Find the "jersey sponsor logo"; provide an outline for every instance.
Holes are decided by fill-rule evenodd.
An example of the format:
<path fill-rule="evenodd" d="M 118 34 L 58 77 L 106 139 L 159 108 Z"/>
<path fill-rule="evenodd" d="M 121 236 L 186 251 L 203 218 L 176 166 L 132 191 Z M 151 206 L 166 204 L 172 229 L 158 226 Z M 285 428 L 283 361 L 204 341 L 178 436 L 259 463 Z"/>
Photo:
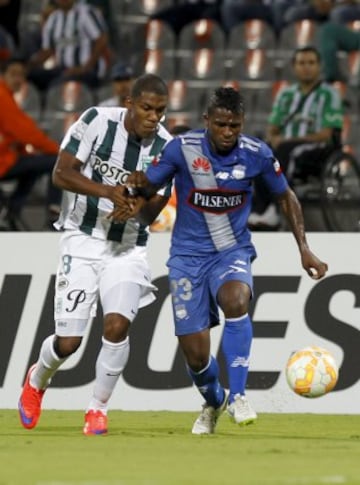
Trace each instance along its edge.
<path fill-rule="evenodd" d="M 131 172 L 126 170 L 121 167 L 117 167 L 109 163 L 102 160 L 98 157 L 95 157 L 94 161 L 91 164 L 93 169 L 99 173 L 102 176 L 112 180 L 117 183 L 124 185 L 128 177 Z"/>
<path fill-rule="evenodd" d="M 81 140 L 82 139 L 87 128 L 88 128 L 88 124 L 86 123 L 82 120 L 78 120 L 76 124 L 75 123 L 74 128 L 71 134 L 72 137 L 77 140 Z"/>
<path fill-rule="evenodd" d="M 200 158 L 195 159 L 192 164 L 192 168 L 197 172 L 209 172 L 211 166 L 208 160 L 204 158 L 198 157 Z"/>
<path fill-rule="evenodd" d="M 239 180 L 244 178 L 245 176 L 246 171 L 246 167 L 242 165 L 237 165 L 235 166 L 234 166 L 231 172 L 231 173 L 224 171 L 220 171 L 215 174 L 215 178 L 217 179 L 224 180 L 232 179 Z"/>
<path fill-rule="evenodd" d="M 236 209 L 242 206 L 245 200 L 245 195 L 243 192 L 233 191 L 207 190 L 200 190 L 194 189 L 190 194 L 188 201 L 191 206 L 203 211 L 218 214 L 225 213 Z"/>
<path fill-rule="evenodd" d="M 73 290 L 67 295 L 67 299 L 71 302 L 72 302 L 72 306 L 70 306 L 66 308 L 66 312 L 72 312 L 76 309 L 78 305 L 86 301 L 86 294 L 84 290 L 80 290 L 76 289 L 77 290 Z"/>
<path fill-rule="evenodd" d="M 57 287 L 59 291 L 63 290 L 67 288 L 69 284 L 69 282 L 65 277 L 61 276 L 58 280 Z"/>
<path fill-rule="evenodd" d="M 220 171 L 215 174 L 215 178 L 222 180 L 226 180 L 230 178 L 230 174 L 227 172 Z"/>

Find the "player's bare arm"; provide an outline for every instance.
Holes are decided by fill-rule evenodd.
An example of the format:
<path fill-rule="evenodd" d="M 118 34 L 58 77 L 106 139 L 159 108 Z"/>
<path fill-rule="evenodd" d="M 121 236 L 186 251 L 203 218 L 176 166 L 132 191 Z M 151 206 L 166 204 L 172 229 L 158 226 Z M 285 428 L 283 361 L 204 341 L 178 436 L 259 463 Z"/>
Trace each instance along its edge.
<path fill-rule="evenodd" d="M 127 207 L 130 203 L 128 198 L 125 193 L 127 189 L 123 186 L 112 186 L 99 183 L 93 181 L 83 175 L 80 170 L 83 165 L 81 161 L 65 150 L 61 150 L 54 168 L 52 176 L 53 183 L 59 188 L 80 194 L 91 195 L 97 197 L 104 197 L 110 199 L 115 205 Z M 132 207 L 128 207 L 129 211 Z"/>
<path fill-rule="evenodd" d="M 289 187 L 286 192 L 281 195 L 278 199 L 280 204 L 280 208 L 285 216 L 297 242 L 301 256 L 302 266 L 312 279 L 319 279 L 325 276 L 328 269 L 328 265 L 313 254 L 308 245 L 306 238 L 303 215 L 300 203 L 295 194 Z"/>

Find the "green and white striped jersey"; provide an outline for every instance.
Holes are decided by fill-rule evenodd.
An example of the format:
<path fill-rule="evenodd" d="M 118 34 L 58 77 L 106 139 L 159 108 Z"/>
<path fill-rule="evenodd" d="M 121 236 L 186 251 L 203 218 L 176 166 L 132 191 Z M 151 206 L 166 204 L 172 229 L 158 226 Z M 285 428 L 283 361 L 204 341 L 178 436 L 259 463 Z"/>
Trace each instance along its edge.
<path fill-rule="evenodd" d="M 307 97 L 304 102 L 302 101 L 303 95 L 297 83 L 283 88 L 278 94 L 275 99 L 272 110 L 268 120 L 270 124 L 276 125 L 281 128 L 281 134 L 286 138 L 304 136 L 308 134 L 315 133 L 326 127 L 335 128 L 342 128 L 343 122 L 343 116 L 342 103 L 339 95 L 335 88 L 325 82 L 321 82 Z M 291 115 L 291 119 L 286 124 L 286 121 Z M 291 113 L 295 113 L 294 117 Z"/>
<path fill-rule="evenodd" d="M 144 139 L 140 142 L 131 137 L 123 125 L 127 109 L 116 107 L 92 107 L 83 113 L 81 117 L 70 127 L 61 144 L 61 149 L 68 151 L 83 163 L 81 170 L 83 175 L 94 181 L 109 185 L 124 184 L 129 174 L 136 170 L 145 170 L 147 166 L 172 137 L 163 126 L 159 125 L 156 135 L 150 139 Z M 125 223 L 111 223 L 106 217 L 113 209 L 113 204 L 109 199 L 77 194 L 65 191 L 63 198 L 61 214 L 56 227 L 60 229 L 78 229 L 85 233 L 97 238 L 121 242 L 126 250 L 136 245 L 141 246 L 145 245 L 148 237 L 148 229 L 134 219 L 130 219 Z M 171 187 L 167 187 L 165 195 L 170 195 Z"/>

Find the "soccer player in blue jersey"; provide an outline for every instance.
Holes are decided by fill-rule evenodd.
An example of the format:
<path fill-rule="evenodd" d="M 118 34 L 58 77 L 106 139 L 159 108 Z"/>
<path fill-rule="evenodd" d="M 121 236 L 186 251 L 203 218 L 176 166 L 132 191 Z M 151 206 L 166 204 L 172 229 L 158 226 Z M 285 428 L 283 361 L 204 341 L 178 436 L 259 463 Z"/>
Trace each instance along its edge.
<path fill-rule="evenodd" d="M 253 286 L 251 266 L 256 254 L 247 225 L 252 201 L 252 181 L 258 174 L 263 177 L 269 189 L 277 198 L 297 242 L 303 267 L 313 279 L 323 278 L 328 266 L 312 253 L 306 240 L 302 210 L 294 192 L 290 189 L 279 164 L 269 147 L 258 139 L 242 134 L 244 119 L 244 106 L 240 93 L 232 88 L 222 87 L 215 90 L 204 116 L 207 129 L 191 131 L 174 139 L 166 145 L 158 159 L 144 172 L 132 172 L 127 181 L 130 191 L 145 199 L 174 178 L 177 197 L 177 215 L 172 237 L 170 256 L 168 263 L 176 334 L 185 357 L 189 374 L 206 402 L 192 429 L 193 434 L 213 434 L 219 415 L 225 408 L 235 423 L 242 425 L 255 421 L 257 417 L 245 395 L 252 335 L 252 325 L 248 312 Z M 229 395 L 220 383 L 218 363 L 210 353 L 210 328 L 218 322 L 218 306 L 224 312 L 225 320 L 222 342 L 222 349 L 225 357 L 229 384 Z"/>

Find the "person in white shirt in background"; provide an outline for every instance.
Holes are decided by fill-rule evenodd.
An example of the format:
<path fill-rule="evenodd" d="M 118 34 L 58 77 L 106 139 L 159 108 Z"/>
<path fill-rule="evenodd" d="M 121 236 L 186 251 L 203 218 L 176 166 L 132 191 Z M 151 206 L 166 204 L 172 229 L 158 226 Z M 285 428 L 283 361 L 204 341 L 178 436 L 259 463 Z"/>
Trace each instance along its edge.
<path fill-rule="evenodd" d="M 134 70 L 130 65 L 120 62 L 115 64 L 112 68 L 110 77 L 112 86 L 113 96 L 102 101 L 97 105 L 104 107 L 115 107 L 113 106 L 126 107 L 126 100 L 130 95 L 132 86 L 134 82 L 135 78 Z"/>

